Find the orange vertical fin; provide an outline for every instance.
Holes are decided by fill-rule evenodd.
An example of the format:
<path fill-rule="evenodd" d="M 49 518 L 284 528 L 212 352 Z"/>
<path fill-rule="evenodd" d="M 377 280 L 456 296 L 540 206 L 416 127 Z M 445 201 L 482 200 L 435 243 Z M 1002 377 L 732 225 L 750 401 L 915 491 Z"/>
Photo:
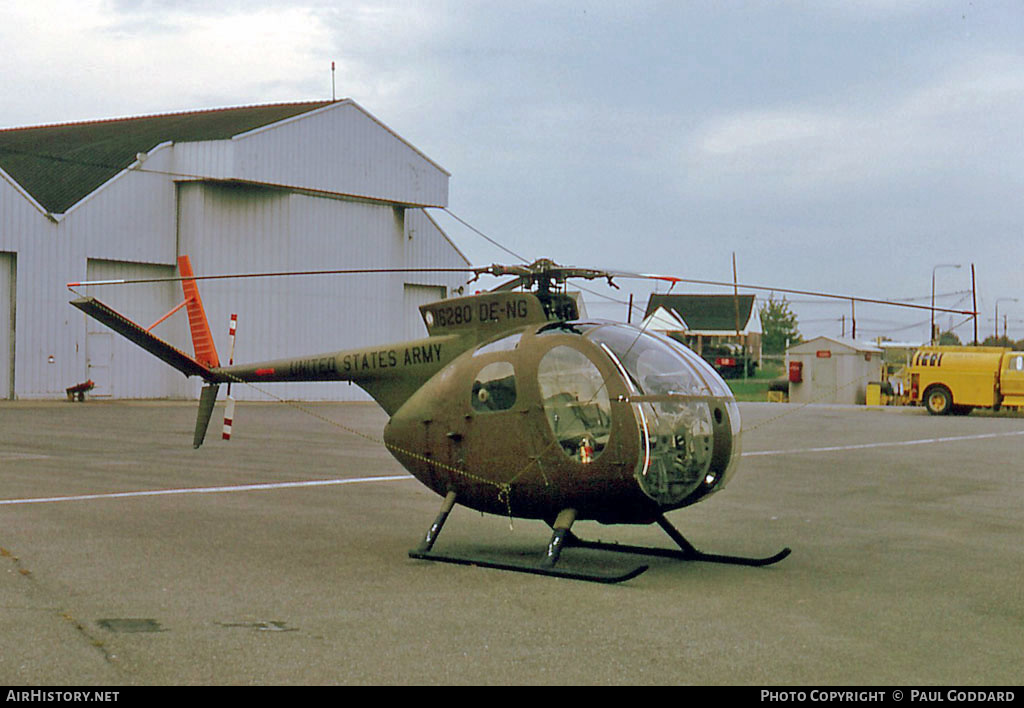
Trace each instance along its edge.
<path fill-rule="evenodd" d="M 220 366 L 211 330 L 206 316 L 195 280 L 183 280 L 182 284 L 195 354 L 195 359 L 200 363 L 210 368 L 215 368 Z M 189 257 L 183 254 L 178 259 L 179 272 L 184 279 L 194 276 Z"/>

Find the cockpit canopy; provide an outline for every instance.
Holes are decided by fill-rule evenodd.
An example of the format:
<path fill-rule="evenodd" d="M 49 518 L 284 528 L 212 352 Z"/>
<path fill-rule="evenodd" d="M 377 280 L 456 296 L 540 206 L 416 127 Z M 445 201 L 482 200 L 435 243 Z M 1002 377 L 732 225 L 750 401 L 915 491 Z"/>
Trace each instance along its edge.
<path fill-rule="evenodd" d="M 727 386 L 703 359 L 684 346 L 652 332 L 621 324 L 599 324 L 587 330 L 583 335 L 597 344 L 614 360 L 626 379 L 643 441 L 635 475 L 642 490 L 662 506 L 677 505 L 703 486 L 707 494 L 723 485 L 730 474 L 739 453 L 739 415 L 733 395 Z M 727 415 L 732 448 L 724 469 L 716 469 L 712 464 L 715 451 L 715 428 L 722 425 Z"/>
<path fill-rule="evenodd" d="M 739 416 L 732 393 L 711 367 L 700 357 L 686 347 L 666 337 L 628 325 L 594 322 L 571 322 L 545 328 L 540 333 L 572 332 L 583 336 L 614 362 L 630 393 L 628 397 L 639 427 L 641 443 L 635 476 L 643 492 L 664 507 L 677 505 L 703 486 L 708 494 L 724 484 L 738 456 Z M 537 373 L 544 408 L 552 433 L 565 454 L 582 463 L 597 461 L 606 446 L 612 429 L 612 407 L 607 385 L 597 366 L 579 348 L 559 344 L 546 352 L 540 360 Z M 726 464 L 713 465 L 716 427 L 730 437 L 730 448 Z M 487 345 L 493 351 L 503 340 Z"/>

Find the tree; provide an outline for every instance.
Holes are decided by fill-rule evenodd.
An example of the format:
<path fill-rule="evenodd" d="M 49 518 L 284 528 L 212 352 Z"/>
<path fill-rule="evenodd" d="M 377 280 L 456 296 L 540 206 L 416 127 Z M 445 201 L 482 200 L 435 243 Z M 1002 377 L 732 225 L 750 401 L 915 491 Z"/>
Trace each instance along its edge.
<path fill-rule="evenodd" d="M 796 314 L 791 311 L 789 304 L 784 297 L 780 300 L 776 300 L 773 293 L 759 310 L 762 332 L 762 351 L 766 354 L 781 354 L 785 352 L 787 347 L 801 342 L 802 338 L 799 332 Z"/>
<path fill-rule="evenodd" d="M 958 346 L 962 344 L 962 342 L 956 334 L 950 331 L 947 331 L 940 334 L 938 342 L 939 345 L 953 345 Z"/>

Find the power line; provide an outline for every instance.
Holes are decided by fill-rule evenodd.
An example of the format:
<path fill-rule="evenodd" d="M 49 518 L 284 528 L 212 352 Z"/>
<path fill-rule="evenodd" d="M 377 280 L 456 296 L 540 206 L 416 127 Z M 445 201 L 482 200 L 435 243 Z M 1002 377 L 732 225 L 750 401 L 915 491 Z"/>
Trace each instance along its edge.
<path fill-rule="evenodd" d="M 493 245 L 517 259 L 524 264 L 529 262 L 527 259 L 511 250 L 498 242 L 464 220 L 452 212 L 446 207 L 441 207 L 442 210 L 458 222 L 475 233 L 480 236 Z"/>

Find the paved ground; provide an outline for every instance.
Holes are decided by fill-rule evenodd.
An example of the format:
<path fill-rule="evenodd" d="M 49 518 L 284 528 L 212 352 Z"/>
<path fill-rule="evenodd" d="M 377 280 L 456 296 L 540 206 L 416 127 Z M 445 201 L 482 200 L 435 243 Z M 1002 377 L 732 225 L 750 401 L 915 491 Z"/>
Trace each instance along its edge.
<path fill-rule="evenodd" d="M 794 554 L 775 567 L 757 569 L 652 559 L 649 572 L 623 585 L 607 586 L 410 560 L 407 555 L 436 515 L 439 499 L 405 474 L 380 446 L 321 419 L 377 437 L 385 417 L 371 404 L 313 405 L 317 418 L 281 404 L 239 404 L 233 441 L 210 440 L 199 452 L 191 449 L 194 403 L 0 403 L 0 684 L 579 684 L 1020 684 L 1024 675 L 1024 459 L 1024 416 L 931 417 L 918 410 L 744 404 L 744 460 L 730 488 L 703 504 L 669 517 L 702 550 L 760 555 L 791 545 Z M 546 526 L 456 510 L 437 547 L 474 543 L 540 551 L 549 537 Z M 658 529 L 578 524 L 580 536 L 669 546 Z"/>

